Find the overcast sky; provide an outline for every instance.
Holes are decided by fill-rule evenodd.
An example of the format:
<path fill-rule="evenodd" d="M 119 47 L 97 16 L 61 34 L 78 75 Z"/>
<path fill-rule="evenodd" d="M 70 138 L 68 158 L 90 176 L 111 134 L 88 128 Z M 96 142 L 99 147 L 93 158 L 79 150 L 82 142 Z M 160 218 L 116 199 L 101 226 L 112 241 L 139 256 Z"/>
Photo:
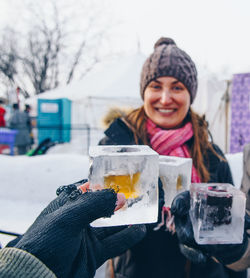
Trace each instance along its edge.
<path fill-rule="evenodd" d="M 220 71 L 225 68 L 229 73 L 250 72 L 250 15 L 250 0 L 139 0 L 110 0 L 109 9 L 120 22 L 115 29 L 114 34 L 114 46 L 126 51 L 136 51 L 139 40 L 141 51 L 147 55 L 152 51 L 153 45 L 158 38 L 162 36 L 172 37 L 176 41 L 177 45 L 185 50 L 193 59 L 197 63 L 201 65 L 205 65 L 210 69 L 214 71 Z M 2 27 L 5 22 L 13 22 L 15 25 L 22 11 L 22 1 L 16 0 L 0 0 L 0 23 Z"/>

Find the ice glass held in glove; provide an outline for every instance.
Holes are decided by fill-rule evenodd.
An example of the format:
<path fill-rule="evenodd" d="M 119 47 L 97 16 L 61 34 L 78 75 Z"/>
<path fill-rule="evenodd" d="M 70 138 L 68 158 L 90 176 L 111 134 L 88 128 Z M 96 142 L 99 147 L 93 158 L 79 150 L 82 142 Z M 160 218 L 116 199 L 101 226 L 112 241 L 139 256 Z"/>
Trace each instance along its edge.
<path fill-rule="evenodd" d="M 95 190 L 107 188 L 113 189 L 115 192 L 123 193 L 126 198 L 126 203 L 124 207 L 118 211 L 110 218 L 103 218 L 95 220 L 91 225 L 96 227 L 107 226 L 127 225 L 131 224 L 152 223 L 157 221 L 158 209 L 158 185 L 159 163 L 159 155 L 148 146 L 132 145 L 111 145 L 107 146 L 94 146 L 89 148 L 90 164 L 89 177 L 90 185 L 90 189 Z"/>
<path fill-rule="evenodd" d="M 244 193 L 234 187 L 230 184 L 214 183 L 195 183 L 191 184 L 190 191 L 191 202 L 190 207 L 190 217 L 192 222 L 195 240 L 199 244 L 234 244 L 241 243 L 243 239 L 245 208 L 246 198 Z"/>
<path fill-rule="evenodd" d="M 179 193 L 189 189 L 191 182 L 192 158 L 183 158 L 179 157 L 159 155 L 159 174 L 161 181 L 163 185 L 164 195 L 165 206 L 170 207 L 173 200 L 175 196 Z"/>

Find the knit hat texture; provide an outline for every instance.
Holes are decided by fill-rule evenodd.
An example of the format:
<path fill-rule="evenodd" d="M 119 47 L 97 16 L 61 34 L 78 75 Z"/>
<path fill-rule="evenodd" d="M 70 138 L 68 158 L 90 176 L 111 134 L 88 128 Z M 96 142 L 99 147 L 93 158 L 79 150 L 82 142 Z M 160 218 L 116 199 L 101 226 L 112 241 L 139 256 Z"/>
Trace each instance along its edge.
<path fill-rule="evenodd" d="M 197 72 L 195 64 L 187 53 L 177 47 L 176 43 L 170 38 L 166 38 L 162 37 L 155 43 L 154 48 L 154 52 L 148 57 L 143 66 L 141 74 L 140 91 L 141 97 L 144 98 L 144 93 L 146 88 L 151 81 L 164 76 L 174 77 L 185 85 L 189 92 L 191 97 L 191 103 L 193 102 L 196 95 L 197 89 Z"/>

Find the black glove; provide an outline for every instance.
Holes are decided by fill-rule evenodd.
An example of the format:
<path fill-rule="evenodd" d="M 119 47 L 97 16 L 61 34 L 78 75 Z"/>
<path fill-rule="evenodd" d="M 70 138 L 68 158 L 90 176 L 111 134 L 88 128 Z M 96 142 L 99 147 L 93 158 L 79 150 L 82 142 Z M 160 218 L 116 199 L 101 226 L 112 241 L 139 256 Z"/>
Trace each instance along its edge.
<path fill-rule="evenodd" d="M 93 277 L 97 268 L 105 262 L 109 258 L 119 255 L 139 241 L 144 237 L 146 230 L 144 225 L 136 225 L 129 227 L 95 228 L 90 227 L 89 223 L 98 218 L 112 216 L 116 205 L 117 195 L 113 190 L 106 190 L 94 192 L 87 192 L 83 194 L 81 190 L 77 189 L 75 185 L 65 186 L 59 191 L 59 196 L 46 207 L 33 224 L 14 247 L 25 250 L 39 259 L 60 278 L 68 277 L 72 278 L 77 277 Z"/>
<path fill-rule="evenodd" d="M 189 259 L 194 262 L 205 261 L 207 257 L 214 257 L 224 265 L 230 264 L 240 259 L 245 252 L 248 244 L 248 241 L 246 231 L 244 234 L 244 238 L 242 244 L 231 244 L 199 245 L 195 242 L 191 220 L 189 215 L 190 203 L 190 194 L 188 190 L 177 195 L 173 201 L 171 207 L 171 212 L 174 216 L 175 226 L 176 233 L 180 243 L 182 244 L 181 249 L 182 253 Z M 247 228 L 245 222 L 245 229 Z"/>

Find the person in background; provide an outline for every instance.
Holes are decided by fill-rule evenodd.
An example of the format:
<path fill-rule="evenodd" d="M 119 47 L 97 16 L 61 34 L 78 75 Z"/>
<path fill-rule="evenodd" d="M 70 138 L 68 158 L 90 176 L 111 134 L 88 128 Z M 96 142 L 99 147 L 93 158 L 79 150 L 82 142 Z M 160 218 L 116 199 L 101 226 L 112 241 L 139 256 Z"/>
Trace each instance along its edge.
<path fill-rule="evenodd" d="M 10 118 L 9 125 L 10 128 L 18 131 L 15 141 L 15 146 L 16 146 L 18 150 L 18 154 L 21 155 L 25 154 L 28 150 L 28 148 L 30 145 L 30 139 L 28 122 L 29 122 L 27 113 L 24 112 L 19 110 L 19 106 L 17 103 L 13 104 L 13 112 Z"/>
<path fill-rule="evenodd" d="M 140 94 L 143 101 L 143 105 L 124 116 L 114 119 L 106 131 L 105 136 L 98 144 L 103 145 L 128 145 L 141 144 L 148 145 L 161 155 L 165 155 L 192 158 L 193 162 L 191 181 L 198 183 L 202 182 L 233 183 L 231 172 L 227 161 L 223 153 L 218 146 L 214 144 L 209 136 L 208 125 L 204 117 L 199 115 L 192 110 L 191 106 L 196 96 L 198 83 L 196 66 L 188 54 L 179 48 L 171 38 L 160 38 L 155 44 L 153 53 L 147 58 L 142 68 L 140 84 Z M 164 194 L 159 180 L 160 201 L 158 223 L 154 225 L 147 225 L 147 234 L 144 239 L 122 255 L 111 260 L 107 265 L 106 277 L 112 277 L 135 278 L 139 277 L 148 278 L 163 278 L 167 277 L 174 278 L 190 277 L 195 278 L 207 278 L 218 277 L 222 278 L 237 277 L 246 277 L 245 269 L 249 266 L 250 261 L 237 268 L 237 263 L 244 256 L 245 252 L 249 252 L 247 236 L 245 234 L 243 244 L 229 246 L 212 245 L 213 249 L 204 256 L 197 252 L 190 252 L 191 240 L 187 242 L 183 238 L 185 230 L 192 235 L 192 227 L 184 225 L 186 223 L 179 221 L 175 221 L 176 230 L 174 234 L 166 229 L 166 225 L 159 227 L 162 220 L 161 215 L 164 215 Z M 183 194 L 176 199 L 171 210 L 177 220 L 182 217 L 180 212 L 183 202 L 188 205 L 190 201 L 190 194 Z M 182 219 L 187 220 L 188 206 L 183 206 L 185 214 Z M 197 250 L 202 249 L 200 245 L 195 245 Z M 234 269 L 243 270 L 235 273 Z"/>
<path fill-rule="evenodd" d="M 5 117 L 6 111 L 3 105 L 4 103 L 4 102 L 1 98 L 0 100 L 0 127 L 4 127 L 6 126 Z"/>
<path fill-rule="evenodd" d="M 90 192 L 86 189 L 88 185 L 86 183 L 80 186 L 74 184 L 60 187 L 57 192 L 59 196 L 54 200 L 44 209 L 24 235 L 13 241 L 4 248 L 0 250 L 0 277 L 17 278 L 81 278 L 87 278 L 94 277 L 96 269 L 104 263 L 109 258 L 120 254 L 142 239 L 145 235 L 146 229 L 144 225 L 140 225 L 104 228 L 93 228 L 88 224 L 96 219 L 102 217 L 109 217 L 117 210 L 125 204 L 125 196 L 108 189 L 94 192 Z"/>
<path fill-rule="evenodd" d="M 27 113 L 28 117 L 28 126 L 30 137 L 30 148 L 34 143 L 34 139 L 32 131 L 32 120 L 30 116 L 30 114 L 31 108 L 29 104 L 25 104 L 25 107 L 24 112 Z"/>

